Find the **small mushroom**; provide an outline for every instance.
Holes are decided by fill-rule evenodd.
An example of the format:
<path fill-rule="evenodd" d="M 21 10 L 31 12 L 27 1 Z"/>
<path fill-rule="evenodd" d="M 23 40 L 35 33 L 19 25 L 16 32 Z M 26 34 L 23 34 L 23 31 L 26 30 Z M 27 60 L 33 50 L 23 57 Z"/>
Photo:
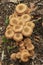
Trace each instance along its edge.
<path fill-rule="evenodd" d="M 19 44 L 19 48 L 20 46 L 19 51 L 21 51 L 25 49 L 24 42 L 22 40 Z"/>
<path fill-rule="evenodd" d="M 16 53 L 12 53 L 10 57 L 12 60 L 16 60 Z"/>
<path fill-rule="evenodd" d="M 16 53 L 16 58 L 19 59 L 20 59 L 21 55 L 21 53 L 19 52 Z"/>
<path fill-rule="evenodd" d="M 30 55 L 28 51 L 22 51 L 21 56 L 21 61 L 26 62 L 29 60 Z"/>
<path fill-rule="evenodd" d="M 13 30 L 12 29 L 8 29 L 7 31 L 6 29 L 5 36 L 10 39 L 13 38 L 14 34 Z"/>
<path fill-rule="evenodd" d="M 33 50 L 34 49 L 34 45 L 32 44 L 28 44 L 27 48 L 26 46 L 27 50 Z"/>
<path fill-rule="evenodd" d="M 22 34 L 26 37 L 30 37 L 32 35 L 33 29 L 32 31 L 31 27 L 25 26 L 24 27 L 22 31 Z"/>
<path fill-rule="evenodd" d="M 8 25 L 6 29 L 6 30 L 11 29 L 12 29 L 12 26 L 10 25 Z"/>
<path fill-rule="evenodd" d="M 31 16 L 27 14 L 23 14 L 21 17 L 24 22 L 26 22 L 30 20 L 31 20 Z"/>
<path fill-rule="evenodd" d="M 34 49 L 34 45 L 32 43 L 31 39 L 27 38 L 24 40 L 24 41 L 26 49 L 29 50 L 33 50 Z"/>
<path fill-rule="evenodd" d="M 24 46 L 24 41 L 20 41 L 22 42 L 19 42 L 19 46 L 22 47 Z"/>
<path fill-rule="evenodd" d="M 27 5 L 26 5 L 22 3 L 16 6 L 16 10 L 17 14 L 21 15 L 22 14 L 26 12 L 27 12 L 27 7 L 28 9 Z"/>
<path fill-rule="evenodd" d="M 17 25 L 18 23 L 18 19 L 13 17 L 10 21 L 9 24 L 12 25 Z"/>
<path fill-rule="evenodd" d="M 25 48 L 24 46 L 20 47 L 19 50 L 20 52 L 26 49 Z"/>
<path fill-rule="evenodd" d="M 18 25 L 24 26 L 25 24 L 26 23 L 22 21 L 24 20 L 20 21 L 19 19 Z"/>
<path fill-rule="evenodd" d="M 21 32 L 23 28 L 23 26 L 19 25 L 15 25 L 13 28 L 14 32 Z"/>
<path fill-rule="evenodd" d="M 14 40 L 18 42 L 22 41 L 23 37 L 24 36 L 20 33 L 15 33 L 13 37 Z"/>
<path fill-rule="evenodd" d="M 10 20 L 14 17 L 15 19 L 17 17 L 17 13 L 15 11 L 13 14 L 9 16 L 9 20 Z"/>
<path fill-rule="evenodd" d="M 35 25 L 34 23 L 30 21 L 31 22 L 27 22 L 26 25 L 27 26 L 32 27 L 30 28 L 34 29 Z"/>
<path fill-rule="evenodd" d="M 31 39 L 27 38 L 23 40 L 25 41 L 24 42 L 25 46 L 29 46 L 27 45 L 32 43 Z"/>

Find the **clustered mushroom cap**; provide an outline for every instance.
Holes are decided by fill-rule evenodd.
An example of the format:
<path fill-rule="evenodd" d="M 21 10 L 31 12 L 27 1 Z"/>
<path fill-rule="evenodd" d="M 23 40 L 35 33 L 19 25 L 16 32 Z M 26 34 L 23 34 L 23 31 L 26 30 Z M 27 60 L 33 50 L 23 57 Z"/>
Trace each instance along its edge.
<path fill-rule="evenodd" d="M 14 39 L 12 40 L 17 41 L 15 42 L 18 47 L 19 45 L 19 51 L 16 53 L 12 53 L 10 56 L 11 59 L 14 60 L 18 59 L 24 62 L 27 62 L 30 58 L 31 57 L 34 55 L 34 45 L 32 43 L 31 39 L 29 37 L 32 35 L 34 27 L 35 27 L 35 23 L 34 25 L 33 21 L 31 21 L 32 16 L 30 15 L 31 9 L 25 4 L 22 3 L 17 5 L 13 14 L 9 16 L 9 25 L 7 26 L 5 34 L 6 38 L 10 39 Z M 25 37 L 25 38 L 24 39 L 24 37 Z"/>
<path fill-rule="evenodd" d="M 31 21 L 29 22 L 28 23 L 27 21 L 26 26 L 29 26 L 33 29 L 35 26 L 35 24 Z"/>
<path fill-rule="evenodd" d="M 27 62 L 30 58 L 30 57 L 34 56 L 34 46 L 32 43 L 31 39 L 27 38 L 23 41 L 21 41 L 21 44 L 19 41 L 20 46 L 19 44 L 19 52 L 15 53 L 12 53 L 10 57 L 12 57 L 10 58 L 14 60 L 18 59 L 24 62 Z M 28 42 L 29 43 L 26 42 L 27 40 Z M 27 45 L 24 44 L 28 43 L 27 44 Z M 33 47 L 31 46 L 32 44 L 33 46 Z"/>
<path fill-rule="evenodd" d="M 33 31 L 30 27 L 26 26 L 24 26 L 22 33 L 23 35 L 27 37 L 31 36 Z"/>
<path fill-rule="evenodd" d="M 9 23 L 11 25 L 17 25 L 18 21 L 18 19 L 14 17 L 12 18 L 11 19 Z"/>
<path fill-rule="evenodd" d="M 18 42 L 22 40 L 23 38 L 22 34 L 20 33 L 15 33 L 13 37 L 14 40 Z"/>
<path fill-rule="evenodd" d="M 31 15 L 26 12 L 30 11 L 30 8 L 28 8 L 28 6 L 25 4 L 22 3 L 16 6 L 14 13 L 12 15 L 9 16 L 9 25 L 7 26 L 6 31 L 9 29 L 10 30 L 11 29 L 13 30 L 13 34 L 10 34 L 13 35 L 13 40 L 14 40 L 16 41 L 19 42 L 19 41 L 22 41 L 24 35 L 24 37 L 30 37 L 32 35 L 33 32 L 33 29 L 35 27 L 35 24 L 29 20 L 31 20 Z M 17 37 L 15 37 L 16 32 L 17 34 L 19 33 L 20 36 L 21 36 L 20 38 L 17 39 Z M 7 38 L 11 38 L 9 37 L 10 35 L 8 36 L 5 31 L 5 35 Z M 18 15 L 18 14 L 21 14 L 21 15 Z M 13 34 L 14 34 L 14 35 Z M 21 34 L 21 35 L 20 34 Z M 21 39 L 20 39 L 21 38 Z"/>
<path fill-rule="evenodd" d="M 17 4 L 15 11 L 16 9 L 16 12 L 20 15 L 24 13 L 25 12 L 27 12 L 27 7 L 28 9 L 27 5 L 26 5 L 22 3 L 18 5 Z"/>
<path fill-rule="evenodd" d="M 12 53 L 10 57 L 11 59 L 15 60 L 16 58 L 16 53 Z"/>
<path fill-rule="evenodd" d="M 14 35 L 14 33 L 12 29 L 8 29 L 5 33 L 5 36 L 10 39 L 12 39 Z"/>
<path fill-rule="evenodd" d="M 23 28 L 23 26 L 19 25 L 15 25 L 13 28 L 14 32 L 21 32 Z"/>
<path fill-rule="evenodd" d="M 23 21 L 27 22 L 27 21 L 31 20 L 31 16 L 27 14 L 23 14 L 21 17 Z"/>
<path fill-rule="evenodd" d="M 16 53 L 16 58 L 19 59 L 21 58 L 21 53 L 19 52 Z"/>

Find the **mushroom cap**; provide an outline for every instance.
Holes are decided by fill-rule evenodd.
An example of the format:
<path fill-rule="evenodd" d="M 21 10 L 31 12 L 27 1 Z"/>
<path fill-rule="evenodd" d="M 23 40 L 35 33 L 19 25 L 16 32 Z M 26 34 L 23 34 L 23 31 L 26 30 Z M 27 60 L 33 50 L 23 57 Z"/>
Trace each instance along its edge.
<path fill-rule="evenodd" d="M 30 38 L 28 38 L 24 39 L 25 46 L 26 45 L 29 43 L 31 44 L 32 42 Z"/>
<path fill-rule="evenodd" d="M 19 3 L 16 7 L 16 12 L 19 14 L 21 14 L 27 11 L 27 5 L 26 5 L 22 3 L 20 5 Z"/>
<path fill-rule="evenodd" d="M 27 26 L 31 27 L 32 29 L 36 26 L 35 25 L 34 23 L 30 21 L 31 22 L 27 22 L 26 25 Z"/>
<path fill-rule="evenodd" d="M 34 49 L 34 45 L 29 43 L 28 42 L 27 50 L 33 50 Z"/>
<path fill-rule="evenodd" d="M 19 25 L 24 26 L 25 24 L 26 23 L 22 20 L 23 21 L 19 21 L 18 24 Z"/>
<path fill-rule="evenodd" d="M 32 31 L 31 27 L 25 26 L 24 27 L 22 31 L 22 34 L 26 37 L 28 37 L 32 35 L 33 29 Z"/>
<path fill-rule="evenodd" d="M 11 29 L 12 29 L 12 26 L 10 25 L 8 25 L 6 29 L 6 30 Z"/>
<path fill-rule="evenodd" d="M 15 11 L 13 14 L 9 16 L 9 20 L 11 20 L 13 18 L 17 18 L 17 13 Z"/>
<path fill-rule="evenodd" d="M 34 45 L 32 43 L 31 39 L 27 38 L 24 40 L 25 45 L 28 51 L 29 50 L 33 50 L 34 49 Z"/>
<path fill-rule="evenodd" d="M 21 33 L 15 33 L 13 39 L 18 42 L 22 41 L 23 37 Z"/>
<path fill-rule="evenodd" d="M 23 28 L 23 26 L 19 25 L 15 25 L 13 28 L 14 32 L 21 32 Z"/>
<path fill-rule="evenodd" d="M 19 52 L 16 53 L 16 58 L 19 59 L 20 59 L 21 55 L 21 53 Z"/>
<path fill-rule="evenodd" d="M 11 59 L 16 60 L 16 53 L 12 53 L 10 57 Z"/>
<path fill-rule="evenodd" d="M 10 21 L 9 24 L 12 25 L 17 25 L 19 21 L 18 20 L 18 19 L 13 17 Z"/>
<path fill-rule="evenodd" d="M 30 57 L 30 53 L 27 51 L 22 51 L 21 56 L 21 61 L 26 62 L 30 59 L 27 57 Z"/>
<path fill-rule="evenodd" d="M 24 41 L 20 41 L 19 44 L 20 47 L 24 46 Z"/>
<path fill-rule="evenodd" d="M 5 36 L 10 39 L 13 38 L 14 34 L 13 30 L 12 29 L 8 29 L 7 31 L 6 29 Z"/>
<path fill-rule="evenodd" d="M 21 17 L 24 22 L 26 22 L 30 20 L 31 18 L 31 16 L 27 14 L 23 14 Z"/>

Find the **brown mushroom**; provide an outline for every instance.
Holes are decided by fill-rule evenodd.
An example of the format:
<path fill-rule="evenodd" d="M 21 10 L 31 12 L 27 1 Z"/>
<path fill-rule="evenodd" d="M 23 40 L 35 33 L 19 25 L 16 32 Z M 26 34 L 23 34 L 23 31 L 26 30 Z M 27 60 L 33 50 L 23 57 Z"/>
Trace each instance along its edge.
<path fill-rule="evenodd" d="M 21 56 L 21 61 L 26 62 L 29 60 L 30 54 L 28 51 L 22 51 Z"/>
<path fill-rule="evenodd" d="M 26 38 L 25 40 L 24 38 L 24 42 L 25 46 L 29 44 L 27 43 L 31 44 L 32 42 L 30 38 Z"/>
<path fill-rule="evenodd" d="M 12 26 L 10 25 L 8 25 L 6 29 L 6 30 L 11 29 L 12 29 Z"/>
<path fill-rule="evenodd" d="M 26 25 L 27 26 L 31 27 L 32 29 L 36 26 L 35 25 L 34 23 L 30 21 L 31 22 L 27 22 Z"/>
<path fill-rule="evenodd" d="M 6 29 L 5 36 L 10 39 L 13 38 L 14 34 L 13 30 L 12 29 L 8 29 L 7 31 Z"/>
<path fill-rule="evenodd" d="M 18 23 L 18 19 L 13 17 L 10 21 L 9 24 L 12 25 L 17 25 Z"/>
<path fill-rule="evenodd" d="M 34 49 L 34 45 L 32 43 L 31 39 L 27 38 L 24 40 L 25 45 L 28 51 L 29 50 L 33 50 Z"/>
<path fill-rule="evenodd" d="M 24 22 L 26 22 L 30 20 L 31 18 L 31 16 L 27 14 L 23 14 L 21 17 Z"/>
<path fill-rule="evenodd" d="M 24 26 L 25 24 L 25 22 L 24 21 L 20 21 L 19 20 L 18 25 Z"/>
<path fill-rule="evenodd" d="M 19 52 L 16 53 L 16 58 L 19 59 L 20 59 L 21 55 L 21 53 Z"/>
<path fill-rule="evenodd" d="M 21 33 L 15 33 L 13 37 L 14 40 L 18 42 L 22 41 L 23 37 Z"/>
<path fill-rule="evenodd" d="M 19 3 L 16 7 L 16 12 L 20 15 L 26 12 L 27 12 L 27 5 L 26 5 L 22 3 L 20 5 Z"/>
<path fill-rule="evenodd" d="M 34 45 L 29 43 L 27 47 L 26 46 L 27 50 L 33 50 L 34 49 Z"/>
<path fill-rule="evenodd" d="M 21 32 L 23 28 L 23 26 L 19 25 L 15 25 L 13 28 L 14 32 Z"/>
<path fill-rule="evenodd" d="M 17 18 L 17 13 L 15 11 L 13 14 L 9 16 L 9 20 L 11 20 L 13 18 Z"/>
<path fill-rule="evenodd" d="M 10 57 L 12 60 L 16 60 L 16 53 L 12 53 Z"/>
<path fill-rule="evenodd" d="M 31 27 L 25 26 L 24 27 L 22 31 L 22 34 L 26 37 L 28 37 L 32 35 L 33 29 L 32 31 Z"/>
<path fill-rule="evenodd" d="M 24 41 L 20 41 L 19 44 L 20 47 L 24 46 Z"/>

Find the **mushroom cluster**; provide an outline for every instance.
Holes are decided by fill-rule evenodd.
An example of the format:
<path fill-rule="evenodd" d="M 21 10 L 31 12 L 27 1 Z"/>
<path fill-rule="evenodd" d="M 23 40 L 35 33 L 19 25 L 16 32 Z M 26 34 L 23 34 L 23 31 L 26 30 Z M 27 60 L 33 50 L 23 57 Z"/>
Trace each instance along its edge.
<path fill-rule="evenodd" d="M 23 40 L 23 36 L 26 37 L 30 37 L 32 34 L 33 30 L 35 26 L 36 25 L 32 22 L 34 21 L 31 21 L 32 16 L 30 14 L 31 10 L 30 12 L 30 8 L 27 8 L 29 7 L 25 4 L 22 3 L 17 5 L 13 14 L 9 16 L 9 24 L 6 29 L 5 35 L 8 39 L 12 39 L 18 42 Z M 28 12 L 29 12 L 29 13 L 28 14 Z"/>
<path fill-rule="evenodd" d="M 34 45 L 32 43 L 31 39 L 27 38 L 25 39 L 23 39 L 25 40 L 18 43 L 19 47 L 19 52 L 15 53 L 12 53 L 10 57 L 13 61 L 14 60 L 19 59 L 20 61 L 27 62 L 30 58 L 34 56 Z"/>
<path fill-rule="evenodd" d="M 16 43 L 18 43 L 17 46 L 19 46 L 19 52 L 16 53 L 12 53 L 10 56 L 11 59 L 14 60 L 19 59 L 20 61 L 27 62 L 34 54 L 34 45 L 32 43 L 31 39 L 28 38 L 32 35 L 33 31 L 33 30 L 35 26 L 34 22 L 31 20 L 32 16 L 30 14 L 31 10 L 32 9 L 28 8 L 29 7 L 25 4 L 22 3 L 17 5 L 13 14 L 9 16 L 9 25 L 7 26 L 5 34 L 6 38 L 11 39 L 12 39 L 17 42 L 14 43 L 18 42 Z M 25 36 L 25 40 L 24 38 Z"/>

